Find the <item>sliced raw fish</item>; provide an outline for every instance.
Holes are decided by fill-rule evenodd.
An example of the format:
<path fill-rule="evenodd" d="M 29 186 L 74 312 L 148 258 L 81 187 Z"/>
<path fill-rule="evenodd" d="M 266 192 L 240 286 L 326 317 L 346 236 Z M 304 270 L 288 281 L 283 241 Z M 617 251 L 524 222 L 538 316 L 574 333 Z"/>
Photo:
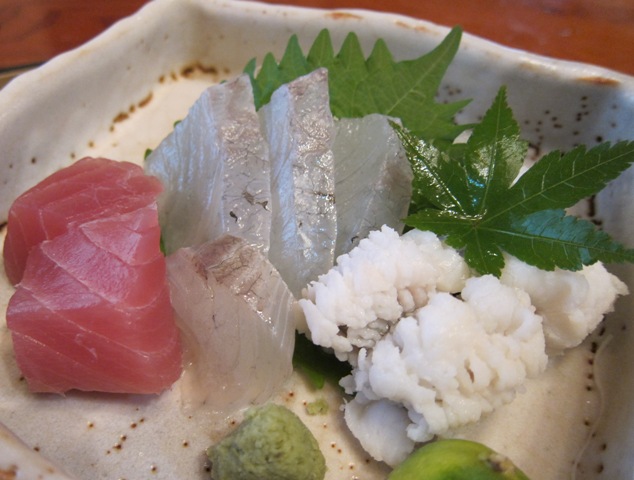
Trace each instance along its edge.
<path fill-rule="evenodd" d="M 132 211 L 153 201 L 163 188 L 157 179 L 146 176 L 138 165 L 126 162 L 117 162 L 102 158 L 85 158 L 53 174 L 24 193 L 14 201 L 9 212 L 7 230 L 3 252 L 5 270 L 10 281 L 15 285 L 20 281 L 26 264 L 28 254 L 32 247 L 45 240 L 51 239 L 66 232 L 70 226 L 81 223 L 88 219 L 103 218 Z"/>
<path fill-rule="evenodd" d="M 226 415 L 249 405 L 261 403 L 270 398 L 291 375 L 295 328 L 298 314 L 296 301 L 276 270 L 261 251 L 240 238 L 228 235 L 194 248 L 184 248 L 167 257 L 167 265 L 172 303 L 183 334 L 186 366 L 181 385 L 184 403 L 192 408 L 202 406 L 217 415 Z"/>
<path fill-rule="evenodd" d="M 147 173 L 157 176 L 166 189 L 159 199 L 159 218 L 166 252 L 171 253 L 182 247 L 198 245 L 227 233 L 239 236 L 267 251 L 270 233 L 270 193 L 268 147 L 262 136 L 258 116 L 255 110 L 251 84 L 248 75 L 243 75 L 234 80 L 207 88 L 191 108 L 188 114 L 146 159 L 145 169 Z"/>
<path fill-rule="evenodd" d="M 316 280 L 319 274 L 325 273 L 333 265 L 336 234 L 336 220 L 333 146 L 335 129 L 334 122 L 329 106 L 328 79 L 327 69 L 319 69 L 279 88 L 272 96 L 271 101 L 260 110 L 265 136 L 269 144 L 271 160 L 271 189 L 273 214 L 269 257 L 289 286 L 295 296 L 299 297 L 302 289 L 312 280 Z"/>
<path fill-rule="evenodd" d="M 373 230 L 380 230 L 384 224 L 402 233 L 404 225 L 402 220 L 407 214 L 412 192 L 412 170 L 401 143 L 390 124 L 388 117 L 378 114 L 372 114 L 361 118 L 343 118 L 338 120 L 335 141 L 333 148 L 335 163 L 335 192 L 337 207 L 337 237 L 335 257 L 348 252 Z"/>
<path fill-rule="evenodd" d="M 182 366 L 180 336 L 170 304 L 164 257 L 160 251 L 157 207 L 155 203 L 130 212 L 73 225 L 64 233 L 33 247 L 29 255 L 23 277 L 9 303 L 6 317 L 18 365 L 32 391 L 61 393 L 74 389 L 80 390 L 125 393 L 158 393 L 167 388 L 180 376 Z"/>

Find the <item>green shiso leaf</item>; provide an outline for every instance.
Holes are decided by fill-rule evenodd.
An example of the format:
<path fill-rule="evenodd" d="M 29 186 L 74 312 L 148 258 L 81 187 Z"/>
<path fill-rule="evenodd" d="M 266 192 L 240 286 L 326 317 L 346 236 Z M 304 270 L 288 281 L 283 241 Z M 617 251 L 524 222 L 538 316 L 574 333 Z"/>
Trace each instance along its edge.
<path fill-rule="evenodd" d="M 450 143 L 469 126 L 458 126 L 453 120 L 456 113 L 469 102 L 463 101 L 446 104 L 436 102 L 435 98 L 442 79 L 458 49 L 462 33 L 456 26 L 437 47 L 430 52 L 414 60 L 395 61 L 383 39 L 376 42 L 369 57 L 365 58 L 357 35 L 353 33 L 347 35 L 338 53 L 334 50 L 329 30 L 322 30 L 316 38 L 307 55 L 303 54 L 296 36 L 291 37 L 281 60 L 277 64 L 272 54 L 266 54 L 256 74 L 256 59 L 251 60 L 243 70 L 251 76 L 256 107 L 259 108 L 269 102 L 274 91 L 282 85 L 319 68 L 327 68 L 329 73 L 329 88 L 331 109 L 334 116 L 340 118 L 356 118 L 372 113 L 380 113 L 399 119 L 406 128 L 419 137 L 428 141 Z"/>
<path fill-rule="evenodd" d="M 592 223 L 567 214 L 564 209 L 601 190 L 634 162 L 634 142 L 620 142 L 614 145 L 603 144 L 589 150 L 579 147 L 566 154 L 556 151 L 544 156 L 515 182 L 527 150 L 527 143 L 520 138 L 518 126 L 507 103 L 506 92 L 502 87 L 490 108 L 462 148 L 433 145 L 394 123 L 414 170 L 414 198 L 406 224 L 411 227 L 433 231 L 445 237 L 448 244 L 463 250 L 467 263 L 479 273 L 499 275 L 504 265 L 503 251 L 544 270 L 559 268 L 576 271 L 597 261 L 613 263 L 634 261 L 634 251 L 616 242 Z"/>
<path fill-rule="evenodd" d="M 338 385 L 339 380 L 350 373 L 351 369 L 350 365 L 346 362 L 341 362 L 333 355 L 327 352 L 322 348 L 314 344 L 304 335 L 297 333 L 293 358 L 293 365 L 295 369 L 304 373 L 314 388 L 319 389 L 323 388 L 326 382 L 329 381 L 334 385 Z"/>
<path fill-rule="evenodd" d="M 250 75 L 253 90 L 256 109 L 261 108 L 264 104 L 268 103 L 273 92 L 282 85 L 310 72 L 315 69 L 310 67 L 301 49 L 296 35 L 292 35 L 288 43 L 285 52 L 279 64 L 271 53 L 266 54 L 256 77 L 255 73 L 257 65 L 256 59 L 252 59 L 245 67 L 244 72 Z"/>

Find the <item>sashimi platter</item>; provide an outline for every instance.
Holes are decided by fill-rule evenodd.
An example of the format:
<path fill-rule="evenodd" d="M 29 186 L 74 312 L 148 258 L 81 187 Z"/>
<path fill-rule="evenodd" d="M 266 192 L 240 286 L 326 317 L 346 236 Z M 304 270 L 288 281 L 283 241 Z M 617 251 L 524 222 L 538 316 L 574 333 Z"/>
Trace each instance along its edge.
<path fill-rule="evenodd" d="M 634 193 L 634 78 L 593 66 L 549 59 L 503 47 L 451 28 L 397 15 L 357 10 L 316 10 L 222 0 L 155 0 L 86 44 L 20 76 L 0 91 L 0 238 L 3 248 L 0 282 L 0 479 L 377 480 L 464 478 L 560 480 L 565 478 L 627 480 L 634 478 Z"/>

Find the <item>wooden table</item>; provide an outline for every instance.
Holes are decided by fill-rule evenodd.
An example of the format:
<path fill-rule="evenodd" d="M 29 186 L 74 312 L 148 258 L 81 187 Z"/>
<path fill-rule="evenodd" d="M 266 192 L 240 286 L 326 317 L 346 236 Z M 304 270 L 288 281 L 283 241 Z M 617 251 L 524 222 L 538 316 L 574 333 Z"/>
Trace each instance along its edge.
<path fill-rule="evenodd" d="M 634 75 L 634 0 L 289 0 L 276 2 L 265 0 L 269 3 L 281 3 L 313 7 L 334 8 L 361 8 L 400 13 L 449 26 L 461 25 L 465 31 L 514 47 L 554 57 L 586 62 Z M 95 36 L 117 20 L 138 10 L 147 0 L 0 0 L 0 72 L 38 64 L 62 52 L 75 47 Z"/>

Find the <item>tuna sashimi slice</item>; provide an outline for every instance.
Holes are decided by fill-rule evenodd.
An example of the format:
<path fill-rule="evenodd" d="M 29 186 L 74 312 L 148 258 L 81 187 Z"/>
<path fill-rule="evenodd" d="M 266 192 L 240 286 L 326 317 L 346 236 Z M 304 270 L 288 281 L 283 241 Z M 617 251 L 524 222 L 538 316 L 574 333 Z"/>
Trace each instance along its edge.
<path fill-rule="evenodd" d="M 215 415 L 225 416 L 251 404 L 263 403 L 278 390 L 291 374 L 295 330 L 299 312 L 296 301 L 276 270 L 261 251 L 244 240 L 227 234 L 213 242 L 208 242 L 196 248 L 183 248 L 168 257 L 167 264 L 172 302 L 182 331 L 187 366 L 181 384 L 185 404 L 193 408 L 203 406 Z"/>
<path fill-rule="evenodd" d="M 158 179 L 144 175 L 142 168 L 131 163 L 114 161 L 101 158 L 84 158 L 50 176 L 24 193 L 14 201 L 9 212 L 7 230 L 3 252 L 5 270 L 9 279 L 13 284 L 17 284 L 21 279 L 29 252 L 37 244 L 65 233 L 70 226 L 97 218 L 101 218 L 133 211 L 152 202 L 161 191 L 162 187 Z"/>
<path fill-rule="evenodd" d="M 361 118 L 343 118 L 336 121 L 337 129 L 333 151 L 335 159 L 335 193 L 337 205 L 337 237 L 335 257 L 348 252 L 373 230 L 380 230 L 384 224 L 401 233 L 404 226 L 402 221 L 407 215 L 412 193 L 412 170 L 402 145 L 390 123 L 388 117 L 378 114 L 372 114 Z"/>
<path fill-rule="evenodd" d="M 264 251 L 268 251 L 271 219 L 270 208 L 270 170 L 267 145 L 262 136 L 258 117 L 255 109 L 251 84 L 248 75 L 243 75 L 234 80 L 207 88 L 193 106 L 188 114 L 146 159 L 145 171 L 160 178 L 166 190 L 159 198 L 159 216 L 166 253 L 171 253 L 182 247 L 193 246 L 218 238 L 226 233 L 244 238 Z"/>
<path fill-rule="evenodd" d="M 158 393 L 170 386 L 181 374 L 181 353 L 180 336 L 170 304 L 165 261 L 159 250 L 158 214 L 155 204 L 115 217 L 98 219 L 69 227 L 66 233 L 41 243 L 30 251 L 23 277 L 9 303 L 7 314 L 7 326 L 11 333 L 17 363 L 32 391 L 62 393 L 71 389 L 123 393 Z"/>
<path fill-rule="evenodd" d="M 334 121 L 329 106 L 328 78 L 327 69 L 318 69 L 281 87 L 273 94 L 270 103 L 261 108 L 261 117 L 266 138 L 269 143 L 271 162 L 272 225 L 269 257 L 289 286 L 294 295 L 299 298 L 301 291 L 308 283 L 329 270 L 333 266 L 336 235 L 336 221 L 334 163 L 332 148 L 335 131 Z"/>

